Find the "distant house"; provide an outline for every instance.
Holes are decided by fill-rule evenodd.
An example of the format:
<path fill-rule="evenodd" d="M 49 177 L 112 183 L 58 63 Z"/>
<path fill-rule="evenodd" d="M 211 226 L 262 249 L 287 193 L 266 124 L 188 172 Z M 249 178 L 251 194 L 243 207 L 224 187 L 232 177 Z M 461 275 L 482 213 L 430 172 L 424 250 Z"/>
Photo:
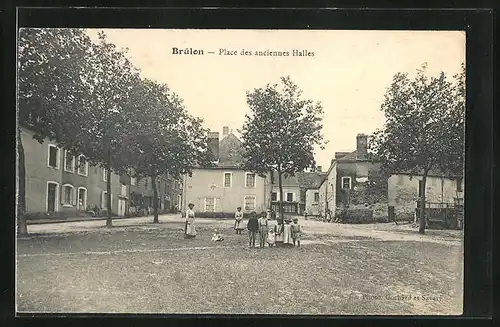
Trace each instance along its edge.
<path fill-rule="evenodd" d="M 158 208 L 160 212 L 164 212 L 175 213 L 182 209 L 181 207 L 182 201 L 182 186 L 180 181 L 174 180 L 170 175 L 161 175 L 156 178 L 158 198 Z M 153 212 L 153 205 L 154 195 L 153 188 L 150 177 L 146 177 L 139 180 L 134 177 L 130 177 L 130 211 L 132 214 L 141 212 L 142 214 L 151 213 Z"/>
<path fill-rule="evenodd" d="M 283 211 L 286 213 L 296 214 L 300 214 L 301 210 L 301 203 L 300 194 L 301 190 L 297 173 L 294 176 L 282 177 L 283 203 Z M 275 212 L 279 212 L 279 204 L 280 196 L 278 176 L 277 172 L 274 172 L 272 181 L 273 181 L 272 185 L 271 204 L 272 208 Z"/>
<path fill-rule="evenodd" d="M 320 198 L 319 210 L 323 216 L 328 210 L 335 212 L 336 208 L 342 209 L 346 207 L 355 208 L 363 208 L 367 206 L 372 208 L 376 207 L 377 214 L 386 215 L 387 209 L 387 185 L 385 181 L 378 180 L 378 174 L 381 164 L 370 159 L 368 153 L 367 135 L 363 134 L 358 134 L 356 140 L 356 150 L 352 152 L 336 152 L 327 173 L 327 177 L 322 182 L 319 188 Z"/>
<path fill-rule="evenodd" d="M 388 183 L 388 202 L 389 210 L 395 214 L 402 213 L 414 212 L 417 206 L 417 202 L 422 195 L 421 191 L 422 175 L 411 176 L 409 173 L 400 173 L 389 176 Z M 452 176 L 436 171 L 430 171 L 426 180 L 426 192 L 425 190 L 426 203 L 437 204 L 446 204 L 451 205 L 463 203 L 464 189 L 464 181 L 462 176 Z"/>
<path fill-rule="evenodd" d="M 320 187 L 324 180 L 327 176 L 327 173 L 321 171 L 320 167 L 317 172 L 304 172 L 298 174 L 299 185 L 301 186 L 301 193 L 303 196 L 304 205 L 304 209 L 308 215 L 318 216 L 320 212 Z"/>
<path fill-rule="evenodd" d="M 209 133 L 209 147 L 217 160 L 214 168 L 197 167 L 192 170 L 192 176 L 185 175 L 183 180 L 182 201 L 182 208 L 186 208 L 189 203 L 193 203 L 195 212 L 216 212 L 231 213 L 235 212 L 237 207 L 242 207 L 242 211 L 248 213 L 253 211 L 258 212 L 266 210 L 269 200 L 271 186 L 268 179 L 259 176 L 249 171 L 242 169 L 243 159 L 242 155 L 243 151 L 242 143 L 227 127 L 223 127 L 223 134 L 220 140 L 218 132 Z"/>

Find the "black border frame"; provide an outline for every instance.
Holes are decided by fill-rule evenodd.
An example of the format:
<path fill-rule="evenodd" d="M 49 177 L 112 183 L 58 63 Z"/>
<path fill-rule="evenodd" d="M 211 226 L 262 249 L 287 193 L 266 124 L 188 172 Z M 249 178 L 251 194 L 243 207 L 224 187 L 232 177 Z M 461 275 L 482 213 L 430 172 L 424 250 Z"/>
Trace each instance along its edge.
<path fill-rule="evenodd" d="M 19 20 L 19 27 L 85 27 L 174 28 L 289 29 L 320 29 L 445 30 L 465 30 L 467 35 L 466 69 L 467 73 L 466 162 L 465 239 L 464 316 L 489 318 L 493 313 L 492 268 L 493 167 L 493 133 L 494 129 L 493 94 L 493 38 L 494 18 L 492 9 L 441 9 L 437 10 L 415 9 L 359 9 L 263 8 L 259 9 L 239 8 L 173 8 L 146 7 L 138 8 L 128 7 L 116 8 L 25 8 L 21 9 L 11 6 L 8 10 L 9 18 L 3 28 L 6 51 L 4 61 L 4 81 L 8 90 L 5 99 L 5 104 L 10 113 L 14 113 L 14 120 L 4 120 L 6 136 L 10 140 L 11 152 L 14 156 L 9 168 L 15 171 L 15 70 L 16 15 Z M 3 226 L 2 248 L 6 261 L 15 264 L 14 247 L 14 218 Z M 12 208 L 10 217 L 14 217 L 15 173 L 4 171 L 6 175 L 3 181 L 11 181 L 9 196 L 9 204 Z M 10 303 L 14 298 L 14 284 L 4 286 L 2 302 Z M 198 318 L 202 316 L 184 316 L 133 315 L 139 318 L 151 317 Z M 2 305 L 2 316 L 13 316 L 15 307 L 11 304 L 6 311 L 7 306 Z M 85 315 L 89 317 L 124 317 L 124 315 Z M 1 282 L 14 282 L 14 274 Z M 320 316 L 312 317 L 317 323 L 326 318 Z M 30 322 L 34 320 L 19 318 L 15 322 Z M 380 316 L 385 320 L 392 320 L 396 316 Z M 46 6 L 46 1 L 36 1 L 38 6 Z M 352 320 L 355 316 L 338 316 L 343 319 Z M 410 322 L 413 317 L 397 316 Z M 215 317 L 224 318 L 229 316 L 212 315 L 204 317 Z M 81 315 L 65 315 L 69 317 L 78 317 Z M 30 317 L 28 313 L 18 317 Z M 429 316 L 418 318 L 428 320 Z M 438 320 L 447 319 L 435 316 Z M 288 320 L 287 315 L 281 318 Z"/>

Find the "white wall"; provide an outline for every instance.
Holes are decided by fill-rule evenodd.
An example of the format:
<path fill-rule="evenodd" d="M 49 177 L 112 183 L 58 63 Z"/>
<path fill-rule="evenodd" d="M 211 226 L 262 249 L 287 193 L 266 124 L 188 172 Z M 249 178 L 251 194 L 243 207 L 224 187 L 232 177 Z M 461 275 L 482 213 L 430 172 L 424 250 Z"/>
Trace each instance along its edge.
<path fill-rule="evenodd" d="M 283 191 L 283 201 L 286 202 L 287 200 L 287 193 L 293 193 L 293 201 L 299 202 L 300 198 L 300 190 L 298 186 L 284 186 L 282 187 Z M 272 192 L 276 192 L 277 196 L 277 200 L 278 202 L 280 198 L 279 195 L 279 186 L 275 185 L 273 185 L 272 190 Z"/>
<path fill-rule="evenodd" d="M 321 198 L 320 196 L 320 201 L 316 202 L 315 199 L 315 195 L 316 193 L 320 194 L 320 189 L 308 189 L 306 192 L 306 198 L 305 209 L 308 215 L 312 215 L 316 216 L 319 215 Z"/>
<path fill-rule="evenodd" d="M 411 211 L 416 208 L 416 202 L 418 199 L 418 193 L 419 181 L 422 180 L 422 176 L 415 176 L 412 178 L 408 175 L 392 175 L 388 180 L 388 206 L 394 206 L 396 212 Z M 442 203 L 454 203 L 454 198 L 457 197 L 457 181 L 453 179 L 432 176 L 428 176 L 426 182 L 426 202 Z M 464 181 L 462 179 L 461 186 L 464 191 Z"/>
<path fill-rule="evenodd" d="M 244 212 L 244 196 L 256 196 L 256 207 L 254 211 L 258 212 L 265 211 L 267 207 L 267 196 L 265 189 L 266 179 L 256 175 L 256 183 L 255 188 L 249 188 L 245 187 L 245 171 L 234 169 L 194 169 L 192 173 L 192 177 L 185 176 L 185 181 L 183 191 L 184 208 L 187 208 L 187 203 L 192 203 L 195 205 L 194 209 L 197 213 L 205 210 L 204 202 L 206 197 L 212 197 L 216 199 L 215 212 L 235 212 L 237 207 L 241 206 Z M 224 187 L 223 183 L 224 179 L 224 173 L 232 172 L 232 185 L 229 187 Z"/>

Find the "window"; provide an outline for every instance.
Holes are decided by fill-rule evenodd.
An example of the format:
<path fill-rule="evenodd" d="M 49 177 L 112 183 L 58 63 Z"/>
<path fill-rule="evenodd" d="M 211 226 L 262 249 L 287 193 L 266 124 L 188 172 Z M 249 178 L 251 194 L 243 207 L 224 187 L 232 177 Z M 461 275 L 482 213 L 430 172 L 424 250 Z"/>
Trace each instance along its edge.
<path fill-rule="evenodd" d="M 287 193 L 286 200 L 288 202 L 293 202 L 294 194 L 292 193 Z"/>
<path fill-rule="evenodd" d="M 205 212 L 215 212 L 215 198 L 211 197 L 207 197 L 209 198 L 205 198 Z"/>
<path fill-rule="evenodd" d="M 64 152 L 64 169 L 67 173 L 68 172 L 74 173 L 75 165 L 75 157 L 70 155 L 66 149 Z"/>
<path fill-rule="evenodd" d="M 148 188 L 148 184 L 149 178 L 147 178 L 149 177 L 145 178 L 145 190 L 149 189 Z"/>
<path fill-rule="evenodd" d="M 125 196 L 127 196 L 127 186 L 125 184 L 121 184 L 121 190 L 120 195 Z"/>
<path fill-rule="evenodd" d="M 255 188 L 256 181 L 255 180 L 255 174 L 251 173 L 246 173 L 245 176 L 245 187 L 250 188 Z"/>
<path fill-rule="evenodd" d="M 81 155 L 79 156 L 78 157 L 77 163 L 78 165 L 78 174 L 83 176 L 87 176 L 88 174 L 88 163 L 85 157 L 86 156 Z"/>
<path fill-rule="evenodd" d="M 256 208 L 256 197 L 254 196 L 245 196 L 244 201 L 244 210 L 251 211 L 255 210 Z"/>
<path fill-rule="evenodd" d="M 463 180 L 463 178 L 457 178 L 456 183 L 457 183 L 456 187 L 456 191 L 459 192 L 463 192 L 462 184 Z"/>
<path fill-rule="evenodd" d="M 65 184 L 64 186 L 63 184 L 63 205 L 66 206 L 72 206 L 73 204 L 73 186 L 69 184 Z"/>
<path fill-rule="evenodd" d="M 82 211 L 86 210 L 87 204 L 87 189 L 83 187 L 79 187 L 78 190 L 78 199 L 77 203 L 78 207 L 78 210 Z"/>
<path fill-rule="evenodd" d="M 231 187 L 232 183 L 232 173 L 228 172 L 227 172 L 225 173 L 224 174 L 224 187 Z"/>
<path fill-rule="evenodd" d="M 272 192 L 271 197 L 271 201 L 277 201 L 278 199 L 277 192 Z"/>
<path fill-rule="evenodd" d="M 319 192 L 315 192 L 314 195 L 314 202 L 317 203 L 319 202 L 320 195 Z"/>
<path fill-rule="evenodd" d="M 135 177 L 131 177 L 130 179 L 130 183 L 133 187 L 134 186 L 137 184 L 137 178 Z"/>
<path fill-rule="evenodd" d="M 342 177 L 342 188 L 345 189 L 351 189 L 351 177 Z"/>
<path fill-rule="evenodd" d="M 420 179 L 420 181 L 418 181 L 418 196 L 420 197 L 424 196 L 422 194 L 422 187 L 423 183 Z"/>
<path fill-rule="evenodd" d="M 52 168 L 59 169 L 60 153 L 59 149 L 56 145 L 50 144 L 48 146 L 48 160 L 47 165 Z"/>
<path fill-rule="evenodd" d="M 164 187 L 164 192 L 166 195 L 167 192 L 167 190 L 168 186 L 167 188 L 168 184 L 166 180 L 165 182 Z"/>

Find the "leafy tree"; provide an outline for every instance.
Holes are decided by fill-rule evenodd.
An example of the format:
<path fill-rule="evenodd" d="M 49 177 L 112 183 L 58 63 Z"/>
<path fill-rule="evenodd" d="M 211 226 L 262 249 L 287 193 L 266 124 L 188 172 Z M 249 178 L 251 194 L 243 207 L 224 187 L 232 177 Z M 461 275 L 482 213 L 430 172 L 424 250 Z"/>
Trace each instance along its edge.
<path fill-rule="evenodd" d="M 107 214 L 106 227 L 112 227 L 112 213 L 111 180 L 112 172 L 121 173 L 126 169 L 124 154 L 128 151 L 124 144 L 127 135 L 131 132 L 126 129 L 129 125 L 126 119 L 132 119 L 128 112 L 137 113 L 136 106 L 137 99 L 132 97 L 132 89 L 140 82 L 139 73 L 126 56 L 127 50 L 123 49 L 118 50 L 115 45 L 107 41 L 104 32 L 99 32 L 97 43 L 93 43 L 87 54 L 87 64 L 88 68 L 81 80 L 82 86 L 90 95 L 84 98 L 83 106 L 80 110 L 80 119 L 69 125 L 77 136 L 70 139 L 72 143 L 67 144 L 67 148 L 74 153 L 84 153 L 89 163 L 106 169 L 107 178 L 106 187 L 106 208 Z"/>
<path fill-rule="evenodd" d="M 211 156 L 208 150 L 207 138 L 208 132 L 202 126 L 202 119 L 190 116 L 183 106 L 180 98 L 165 85 L 149 80 L 143 80 L 132 92 L 136 107 L 140 112 L 129 111 L 131 117 L 127 120 L 129 133 L 125 140 L 125 145 L 128 151 L 126 165 L 132 169 L 134 175 L 139 178 L 150 177 L 153 190 L 154 223 L 158 223 L 158 193 L 156 181 L 159 176 L 168 175 L 177 181 L 182 174 L 191 174 L 191 169 L 196 165 L 211 166 Z"/>
<path fill-rule="evenodd" d="M 382 161 L 382 169 L 389 174 L 401 172 L 407 172 L 413 175 L 422 175 L 420 206 L 421 210 L 421 217 L 419 233 L 425 234 L 425 192 L 428 173 L 433 169 L 439 169 L 445 173 L 461 176 L 463 172 L 464 162 L 464 124 L 465 102 L 465 69 L 462 64 L 462 73 L 454 76 L 454 80 L 449 80 L 443 71 L 436 77 L 426 77 L 426 63 L 418 70 L 415 79 L 410 80 L 407 73 L 398 73 L 393 77 L 393 81 L 386 93 L 381 109 L 385 113 L 386 121 L 384 127 L 372 134 L 371 146 L 374 151 L 375 157 Z"/>
<path fill-rule="evenodd" d="M 272 179 L 273 171 L 277 172 L 278 182 L 280 193 L 280 218 L 283 218 L 283 199 L 282 178 L 290 176 L 309 167 L 315 167 L 314 148 L 318 144 L 323 150 L 324 144 L 322 130 L 322 117 L 323 111 L 322 106 L 319 102 L 315 103 L 309 99 L 301 99 L 302 91 L 292 81 L 289 77 L 282 77 L 280 85 L 276 84 L 272 85 L 268 84 L 263 88 L 257 88 L 247 94 L 247 101 L 250 111 L 246 116 L 246 120 L 242 129 L 242 136 L 245 162 L 243 167 L 263 177 L 270 173 Z"/>
<path fill-rule="evenodd" d="M 18 208 L 17 217 L 19 234 L 26 234 L 27 230 L 25 218 L 25 182 L 26 176 L 24 150 L 21 135 L 20 126 L 27 126 L 35 133 L 34 138 L 41 143 L 47 138 L 63 146 L 74 141 L 77 136 L 71 127 L 81 122 L 81 109 L 88 94 L 87 90 L 81 87 L 81 78 L 86 75 L 88 67 L 86 58 L 92 43 L 89 37 L 80 29 L 39 29 L 31 28 L 19 30 L 18 51 L 18 114 L 19 124 L 17 129 L 18 179 Z"/>
<path fill-rule="evenodd" d="M 107 206 L 108 218 L 105 224 L 111 228 L 111 170 L 121 171 L 123 164 L 121 160 L 123 152 L 121 145 L 125 134 L 124 111 L 133 107 L 128 93 L 138 78 L 138 73 L 127 58 L 125 50 L 116 50 L 114 45 L 106 41 L 105 33 L 99 33 L 99 42 L 94 44 L 82 29 L 28 29 L 20 31 L 19 52 L 19 119 L 35 131 L 35 137 L 41 144 L 46 137 L 75 155 L 83 153 L 89 163 L 106 168 L 107 174 Z M 24 204 L 25 191 L 23 185 L 26 176 L 22 156 L 20 160 L 19 184 L 20 188 L 18 203 Z M 18 153 L 24 152 L 20 143 Z"/>

